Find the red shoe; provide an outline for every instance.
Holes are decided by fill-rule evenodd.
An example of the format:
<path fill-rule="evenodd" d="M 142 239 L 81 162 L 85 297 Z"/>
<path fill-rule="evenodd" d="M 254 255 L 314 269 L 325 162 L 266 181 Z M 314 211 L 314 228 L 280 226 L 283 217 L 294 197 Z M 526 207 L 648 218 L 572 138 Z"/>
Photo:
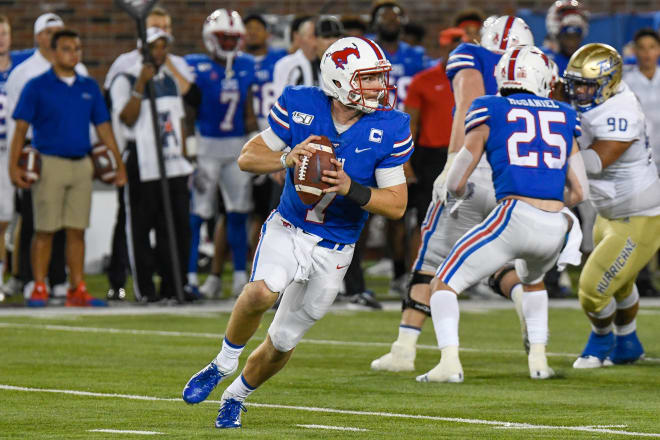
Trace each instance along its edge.
<path fill-rule="evenodd" d="M 108 303 L 100 299 L 96 298 L 89 294 L 87 290 L 85 282 L 80 282 L 75 289 L 69 289 L 67 293 L 67 298 L 65 306 L 69 307 L 106 307 Z"/>
<path fill-rule="evenodd" d="M 47 304 L 49 296 L 47 288 L 44 282 L 35 282 L 30 298 L 27 301 L 27 307 L 45 307 Z"/>

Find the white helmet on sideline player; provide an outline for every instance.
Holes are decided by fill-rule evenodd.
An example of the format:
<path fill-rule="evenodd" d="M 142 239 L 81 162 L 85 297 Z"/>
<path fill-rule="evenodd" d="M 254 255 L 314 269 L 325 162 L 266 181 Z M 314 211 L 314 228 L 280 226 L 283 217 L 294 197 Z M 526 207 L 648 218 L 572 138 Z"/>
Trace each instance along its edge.
<path fill-rule="evenodd" d="M 496 68 L 496 78 L 499 90 L 514 89 L 518 89 L 526 91 L 540 97 L 548 97 L 550 92 L 553 79 L 553 74 L 552 67 L 548 58 L 541 50 L 534 46 L 518 46 L 509 49 L 501 58 Z"/>
<path fill-rule="evenodd" d="M 231 10 L 221 9 L 217 9 L 207 17 L 203 26 L 203 38 L 205 46 L 210 53 L 224 59 L 233 57 L 238 50 L 240 41 L 245 34 L 245 28 L 242 19 L 238 12 Z"/>
<path fill-rule="evenodd" d="M 326 95 L 339 101 L 345 105 L 369 113 L 375 110 L 392 110 L 394 103 L 389 101 L 388 91 L 394 91 L 395 87 L 389 85 L 389 74 L 392 66 L 385 56 L 383 50 L 371 40 L 361 37 L 346 37 L 338 40 L 325 51 L 321 60 L 321 87 Z M 380 87 L 374 87 L 366 88 L 362 86 L 361 76 L 379 74 Z M 378 91 L 377 96 L 369 99 L 364 95 L 364 91 Z"/>
<path fill-rule="evenodd" d="M 589 13 L 582 6 L 578 0 L 556 0 L 549 9 L 546 18 L 546 28 L 547 32 L 551 37 L 556 38 L 560 33 L 564 32 L 579 33 L 583 38 L 587 36 L 589 28 Z"/>
<path fill-rule="evenodd" d="M 501 16 L 492 22 L 483 32 L 480 45 L 495 53 L 503 53 L 511 47 L 516 46 L 534 45 L 534 39 L 530 29 L 523 19 L 512 16 Z"/>

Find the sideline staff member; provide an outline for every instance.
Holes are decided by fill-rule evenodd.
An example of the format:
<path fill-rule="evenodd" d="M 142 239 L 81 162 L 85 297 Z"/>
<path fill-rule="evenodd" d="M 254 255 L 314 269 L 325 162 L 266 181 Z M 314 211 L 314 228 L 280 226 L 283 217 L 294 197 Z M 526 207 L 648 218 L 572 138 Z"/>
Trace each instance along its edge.
<path fill-rule="evenodd" d="M 42 154 L 42 167 L 41 178 L 34 184 L 33 197 L 36 236 L 34 241 L 32 262 L 35 286 L 27 305 L 39 307 L 45 306 L 48 299 L 45 278 L 50 260 L 52 241 L 55 232 L 62 228 L 66 229 L 67 262 L 71 287 L 67 293 L 66 306 L 102 306 L 106 303 L 93 297 L 87 291 L 83 278 L 84 250 L 84 231 L 89 223 L 91 201 L 93 166 L 89 156 L 92 146 L 90 141 L 89 124 L 94 123 L 99 138 L 112 151 L 118 164 L 118 170 L 115 184 L 122 185 L 126 182 L 126 175 L 109 122 L 110 118 L 101 93 L 93 79 L 77 74 L 74 68 L 79 63 L 82 53 L 80 37 L 75 31 L 63 29 L 55 32 L 51 43 L 54 56 L 52 69 L 28 82 L 23 90 L 13 115 L 16 125 L 11 145 L 10 162 L 10 178 L 18 188 L 27 188 L 31 186 L 18 162 L 29 125 L 33 128 L 33 145 Z"/>

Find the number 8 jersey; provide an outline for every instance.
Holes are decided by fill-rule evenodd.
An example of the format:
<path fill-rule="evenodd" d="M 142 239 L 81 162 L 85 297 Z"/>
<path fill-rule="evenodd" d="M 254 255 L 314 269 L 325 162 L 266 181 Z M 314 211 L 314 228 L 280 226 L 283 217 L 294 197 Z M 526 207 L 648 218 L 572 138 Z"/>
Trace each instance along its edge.
<path fill-rule="evenodd" d="M 567 159 L 571 152 L 574 137 L 578 137 L 581 132 L 580 124 L 576 111 L 564 103 L 526 93 L 520 93 L 507 96 L 484 96 L 474 100 L 466 116 L 465 127 L 466 133 L 484 123 L 491 129 L 485 147 L 485 151 L 492 170 L 492 176 L 497 201 L 509 195 L 516 195 L 540 199 L 563 200 L 563 193 L 566 179 Z"/>

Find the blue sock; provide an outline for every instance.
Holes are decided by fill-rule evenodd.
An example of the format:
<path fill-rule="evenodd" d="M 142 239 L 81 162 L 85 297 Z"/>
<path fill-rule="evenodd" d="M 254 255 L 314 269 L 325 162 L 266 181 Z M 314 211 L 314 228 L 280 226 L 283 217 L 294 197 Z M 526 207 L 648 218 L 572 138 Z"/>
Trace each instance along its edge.
<path fill-rule="evenodd" d="M 246 229 L 248 214 L 244 213 L 227 213 L 226 217 L 227 221 L 227 239 L 232 251 L 232 256 L 234 271 L 246 271 L 247 244 L 247 231 Z"/>
<path fill-rule="evenodd" d="M 189 258 L 188 265 L 188 273 L 197 273 L 197 265 L 199 252 L 198 250 L 200 242 L 200 231 L 203 220 L 200 216 L 191 213 L 189 216 L 189 221 L 191 232 L 191 245 Z"/>

